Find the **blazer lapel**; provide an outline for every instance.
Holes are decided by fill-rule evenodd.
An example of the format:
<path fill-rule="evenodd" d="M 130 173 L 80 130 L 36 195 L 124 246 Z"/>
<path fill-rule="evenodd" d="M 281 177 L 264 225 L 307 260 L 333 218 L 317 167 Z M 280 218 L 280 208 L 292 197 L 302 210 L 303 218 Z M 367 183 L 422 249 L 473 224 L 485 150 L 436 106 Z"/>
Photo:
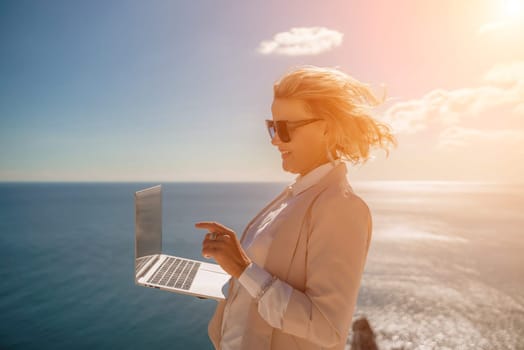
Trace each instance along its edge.
<path fill-rule="evenodd" d="M 307 190 L 299 195 L 302 198 L 297 198 L 297 203 L 294 204 L 292 215 L 282 222 L 278 229 L 278 231 L 270 245 L 268 253 L 264 267 L 268 272 L 282 280 L 286 280 L 292 260 L 294 256 L 300 232 L 308 209 L 313 200 L 320 192 L 318 187 Z"/>
<path fill-rule="evenodd" d="M 299 236 L 308 211 L 317 196 L 330 184 L 339 182 L 344 180 L 347 172 L 346 165 L 342 162 L 332 170 L 316 184 L 297 195 L 292 215 L 286 221 L 282 223 L 278 233 L 277 233 L 270 246 L 268 254 L 264 267 L 267 271 L 283 280 L 287 280 L 292 260 L 299 240 Z"/>
<path fill-rule="evenodd" d="M 297 195 L 293 206 L 293 210 L 286 219 L 279 225 L 278 230 L 270 246 L 264 267 L 268 272 L 282 280 L 287 281 L 289 272 L 306 216 L 309 209 L 317 196 L 329 185 L 343 180 L 346 173 L 346 168 L 344 162 L 325 176 L 320 182 Z M 258 313 L 258 304 L 252 303 L 248 311 L 248 330 L 242 340 L 242 348 L 257 349 L 269 349 L 271 346 L 271 341 L 273 329 L 263 319 Z"/>
<path fill-rule="evenodd" d="M 288 194 L 289 188 L 286 187 L 281 193 L 261 210 L 257 213 L 257 214 L 246 226 L 241 236 L 240 240 L 241 244 L 245 238 L 246 234 L 253 223 L 270 207 L 284 196 Z M 231 277 L 228 289 L 228 299 L 232 302 L 236 296 L 238 291 L 238 289 L 236 293 L 233 293 L 235 289 L 234 290 L 233 286 L 235 283 L 235 279 Z"/>
<path fill-rule="evenodd" d="M 290 188 L 286 188 L 274 199 L 261 210 L 257 213 L 257 214 L 246 226 L 241 236 L 240 241 L 242 243 L 244 239 L 247 232 L 251 226 L 259 217 L 261 215 L 270 207 L 288 193 L 289 189 Z"/>
<path fill-rule="evenodd" d="M 293 216 L 289 217 L 282 225 L 270 246 L 264 267 L 267 271 L 283 280 L 287 280 L 289 269 L 294 255 L 302 225 L 306 216 L 306 213 L 313 201 L 327 186 L 334 182 L 338 182 L 346 178 L 347 169 L 345 163 L 340 163 L 316 184 L 297 195 Z M 240 240 L 242 243 L 251 226 L 267 209 L 284 196 L 288 194 L 289 188 L 286 188 L 273 200 L 260 211 L 248 224 L 244 230 Z M 231 278 L 228 290 L 228 298 L 231 303 L 234 300 L 238 292 L 233 287 L 236 282 L 234 278 Z"/>

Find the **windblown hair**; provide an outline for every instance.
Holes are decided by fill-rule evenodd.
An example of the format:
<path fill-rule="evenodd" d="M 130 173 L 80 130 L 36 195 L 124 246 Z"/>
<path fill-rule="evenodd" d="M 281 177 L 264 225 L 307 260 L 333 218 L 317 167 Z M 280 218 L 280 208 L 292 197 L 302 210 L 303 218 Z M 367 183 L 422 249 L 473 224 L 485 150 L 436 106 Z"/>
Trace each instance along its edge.
<path fill-rule="evenodd" d="M 299 67 L 285 75 L 274 84 L 274 98 L 285 98 L 301 100 L 315 117 L 327 120 L 327 145 L 330 155 L 349 161 L 354 164 L 363 163 L 367 161 L 370 155 L 370 148 L 374 147 L 383 148 L 388 156 L 390 145 L 396 146 L 397 142 L 389 126 L 374 119 L 370 112 L 372 108 L 382 103 L 372 92 L 369 87 L 350 76 L 334 68 L 324 68 L 309 65 Z"/>

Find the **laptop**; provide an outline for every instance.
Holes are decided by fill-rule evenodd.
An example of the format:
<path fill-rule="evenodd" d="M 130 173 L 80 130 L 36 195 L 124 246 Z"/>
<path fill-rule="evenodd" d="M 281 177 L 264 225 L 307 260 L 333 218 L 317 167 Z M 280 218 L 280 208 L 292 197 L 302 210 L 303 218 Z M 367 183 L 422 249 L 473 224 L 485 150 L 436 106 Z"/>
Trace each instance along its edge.
<path fill-rule="evenodd" d="M 161 184 L 153 187 L 144 189 L 135 193 L 135 281 L 137 285 L 205 298 L 220 300 L 225 299 L 226 285 L 231 277 L 219 265 L 170 255 L 162 254 L 162 191 Z"/>

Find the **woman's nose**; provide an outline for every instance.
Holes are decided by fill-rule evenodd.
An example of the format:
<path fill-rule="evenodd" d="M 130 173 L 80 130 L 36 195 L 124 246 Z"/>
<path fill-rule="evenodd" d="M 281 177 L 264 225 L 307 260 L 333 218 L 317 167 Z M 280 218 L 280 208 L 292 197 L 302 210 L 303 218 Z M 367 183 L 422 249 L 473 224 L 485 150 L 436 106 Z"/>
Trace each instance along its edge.
<path fill-rule="evenodd" d="M 272 145 L 277 146 L 282 143 L 278 135 L 278 133 L 275 133 L 274 137 L 271 140 Z"/>

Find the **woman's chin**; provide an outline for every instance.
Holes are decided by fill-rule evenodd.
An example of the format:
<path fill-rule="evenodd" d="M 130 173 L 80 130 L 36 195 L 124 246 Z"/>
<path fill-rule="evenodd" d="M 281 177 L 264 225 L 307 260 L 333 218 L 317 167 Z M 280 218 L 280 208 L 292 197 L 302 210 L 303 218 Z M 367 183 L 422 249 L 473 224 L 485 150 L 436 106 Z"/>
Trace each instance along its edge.
<path fill-rule="evenodd" d="M 282 165 L 283 170 L 286 172 L 288 172 L 294 174 L 298 174 L 300 171 L 289 162 L 285 160 L 283 160 Z"/>
<path fill-rule="evenodd" d="M 289 162 L 285 161 L 287 160 L 282 160 L 282 169 L 286 172 L 291 172 L 292 167 L 291 169 Z"/>

